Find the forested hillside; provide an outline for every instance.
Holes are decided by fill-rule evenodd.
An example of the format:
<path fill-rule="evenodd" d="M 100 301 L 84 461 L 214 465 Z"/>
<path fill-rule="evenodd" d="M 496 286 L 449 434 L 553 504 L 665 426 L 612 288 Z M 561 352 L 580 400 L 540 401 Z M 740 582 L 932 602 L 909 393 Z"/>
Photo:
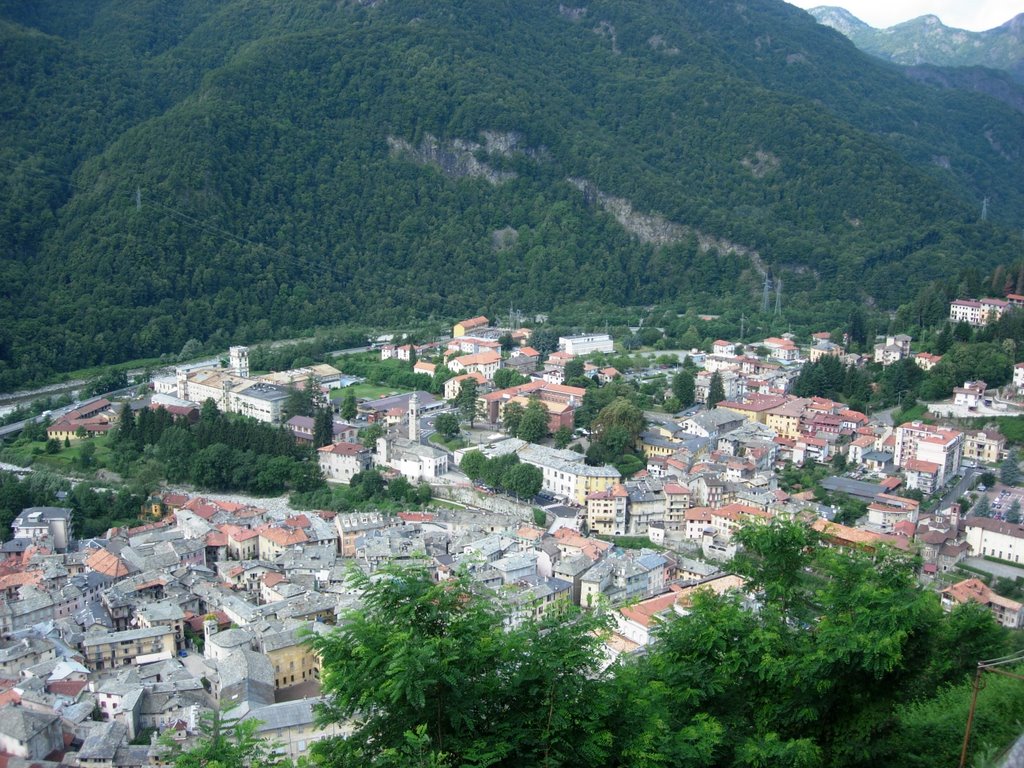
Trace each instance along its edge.
<path fill-rule="evenodd" d="M 759 307 L 763 270 L 782 276 L 789 305 L 806 314 L 862 302 L 893 309 L 932 279 L 1019 259 L 1024 189 L 1024 115 L 983 96 L 916 85 L 796 8 L 771 0 L 735 4 L 674 0 L 596 2 L 576 8 L 538 0 L 501 4 L 466 0 L 341 3 L 259 0 L 185 1 L 0 1 L 0 79 L 6 140 L 0 148 L 0 281 L 0 390 L 86 365 L 177 351 L 191 337 L 223 346 L 345 322 L 379 324 L 507 310 L 509 304 L 535 311 L 581 300 L 623 307 L 659 303 L 710 310 Z M 978 221 L 983 197 L 989 200 L 989 221 Z"/>

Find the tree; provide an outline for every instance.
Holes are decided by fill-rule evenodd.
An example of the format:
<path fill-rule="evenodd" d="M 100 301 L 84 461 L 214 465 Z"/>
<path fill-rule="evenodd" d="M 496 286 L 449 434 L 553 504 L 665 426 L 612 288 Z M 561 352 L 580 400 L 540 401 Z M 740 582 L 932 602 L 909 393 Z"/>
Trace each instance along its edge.
<path fill-rule="evenodd" d="M 292 386 L 282 408 L 282 419 L 286 421 L 295 416 L 304 416 L 309 417 L 314 415 L 316 394 L 314 378 L 310 377 L 302 388 Z"/>
<path fill-rule="evenodd" d="M 766 600 L 779 605 L 783 610 L 787 610 L 802 586 L 801 579 L 804 567 L 809 563 L 811 556 L 811 546 L 816 543 L 811 531 L 802 523 L 774 519 L 767 523 L 751 522 L 740 527 L 734 534 L 735 539 L 743 548 L 732 561 L 731 568 L 748 579 L 747 587 L 752 591 L 763 592 Z"/>
<path fill-rule="evenodd" d="M 695 401 L 695 378 L 691 372 L 684 370 L 674 375 L 672 381 L 672 389 L 673 395 L 678 401 L 681 408 L 687 408 L 693 405 Z"/>
<path fill-rule="evenodd" d="M 559 449 L 565 449 L 573 439 L 573 430 L 569 427 L 565 425 L 561 425 L 555 432 L 553 436 L 555 447 Z"/>
<path fill-rule="evenodd" d="M 534 397 L 529 400 L 519 424 L 516 436 L 520 439 L 530 443 L 537 443 L 548 434 L 548 413 L 546 408 L 539 398 Z"/>
<path fill-rule="evenodd" d="M 386 434 L 386 429 L 381 423 L 375 422 L 360 432 L 359 438 L 364 446 L 374 450 L 378 439 Z"/>
<path fill-rule="evenodd" d="M 1019 524 L 1021 521 L 1021 504 L 1019 498 L 1015 498 L 1006 514 L 1006 522 L 1012 524 Z"/>
<path fill-rule="evenodd" d="M 475 419 L 477 415 L 477 383 L 474 378 L 469 377 L 461 380 L 459 391 L 454 401 L 462 420 L 469 422 L 471 429 L 474 425 Z"/>
<path fill-rule="evenodd" d="M 846 453 L 839 451 L 834 456 L 831 463 L 834 470 L 838 473 L 846 472 L 848 461 Z"/>
<path fill-rule="evenodd" d="M 437 416 L 435 423 L 435 427 L 445 440 L 451 440 L 458 436 L 460 429 L 460 422 L 457 415 L 450 413 L 444 413 Z"/>
<path fill-rule="evenodd" d="M 576 357 L 566 362 L 563 370 L 564 380 L 567 384 L 571 384 L 583 378 L 585 371 L 585 365 L 583 360 L 579 357 Z"/>
<path fill-rule="evenodd" d="M 55 454 L 59 453 L 61 449 L 61 445 L 60 441 L 55 438 L 51 438 L 46 441 L 45 448 L 45 452 L 48 454 Z"/>
<path fill-rule="evenodd" d="M 221 414 L 216 402 L 213 398 L 207 398 L 200 407 L 200 423 L 210 425 L 215 423 L 220 419 Z"/>
<path fill-rule="evenodd" d="M 497 339 L 502 351 L 507 353 L 515 347 L 515 341 L 510 333 L 503 333 Z"/>
<path fill-rule="evenodd" d="M 395 502 L 412 501 L 416 494 L 416 489 L 404 476 L 400 476 L 388 482 L 387 489 L 388 497 Z"/>
<path fill-rule="evenodd" d="M 287 760 L 279 755 L 275 744 L 258 737 L 257 733 L 261 722 L 256 719 L 237 720 L 230 726 L 226 726 L 219 711 L 203 712 L 200 721 L 200 737 L 195 746 L 183 752 L 180 745 L 171 738 L 161 739 L 162 745 L 170 750 L 176 768 L 272 768 L 283 767 L 289 764 Z"/>
<path fill-rule="evenodd" d="M 558 349 L 560 333 L 556 328 L 540 328 L 534 330 L 530 338 L 530 343 L 532 347 L 542 354 L 547 354 Z"/>
<path fill-rule="evenodd" d="M 514 368 L 500 368 L 494 373 L 493 382 L 496 389 L 504 389 L 521 385 L 526 383 L 530 380 L 524 375 Z"/>
<path fill-rule="evenodd" d="M 525 410 L 518 402 L 508 402 L 502 410 L 501 419 L 506 433 L 512 436 L 517 436 Z"/>
<path fill-rule="evenodd" d="M 116 442 L 135 445 L 135 426 L 136 422 L 134 413 L 131 408 L 129 403 L 125 403 L 121 408 L 119 414 L 117 430 L 115 436 Z"/>
<path fill-rule="evenodd" d="M 543 479 L 542 472 L 539 468 L 529 464 L 519 463 L 508 472 L 504 482 L 505 489 L 518 498 L 531 498 L 541 490 Z"/>
<path fill-rule="evenodd" d="M 343 419 L 347 420 L 351 420 L 356 417 L 358 410 L 357 402 L 355 392 L 352 387 L 347 387 L 344 391 L 340 408 L 340 414 Z"/>
<path fill-rule="evenodd" d="M 323 722 L 355 722 L 353 734 L 319 741 L 313 747 L 314 760 L 325 768 L 351 768 L 395 764 L 388 755 L 409 746 L 409 734 L 420 734 L 415 751 L 421 755 L 446 755 L 450 765 L 539 766 L 598 765 L 606 758 L 611 735 L 601 721 L 602 679 L 598 632 L 607 626 L 602 617 L 569 612 L 543 624 L 529 621 L 506 630 L 501 611 L 492 600 L 478 594 L 466 573 L 437 584 L 425 569 L 391 568 L 377 572 L 372 579 L 354 569 L 348 583 L 361 594 L 361 608 L 350 611 L 337 629 L 310 641 L 323 660 L 322 688 L 327 699 L 319 714 Z"/>
<path fill-rule="evenodd" d="M 616 456 L 633 451 L 637 441 L 647 424 L 641 409 L 625 397 L 617 397 L 602 409 L 594 419 L 591 425 L 593 442 L 600 444 L 612 454 Z"/>
<path fill-rule="evenodd" d="M 1020 482 L 1021 476 L 1018 456 L 1015 449 L 1010 449 L 1006 458 L 1000 465 L 1000 479 L 1003 484 L 1010 486 L 1015 486 Z"/>
<path fill-rule="evenodd" d="M 88 469 L 94 467 L 95 461 L 96 445 L 92 442 L 85 442 L 81 447 L 79 451 L 78 462 L 79 467 L 83 469 Z"/>
<path fill-rule="evenodd" d="M 334 431 L 333 414 L 329 408 L 318 408 L 314 416 L 313 447 L 318 448 L 332 444 L 334 437 Z"/>
<path fill-rule="evenodd" d="M 981 494 L 975 503 L 971 511 L 976 515 L 980 517 L 992 517 L 991 502 L 989 498 L 986 494 Z"/>
<path fill-rule="evenodd" d="M 480 451 L 475 449 L 465 452 L 458 468 L 472 480 L 478 480 L 482 475 L 488 460 Z"/>
<path fill-rule="evenodd" d="M 721 374 L 716 370 L 712 375 L 709 384 L 709 389 L 706 404 L 708 409 L 713 409 L 717 407 L 717 404 L 725 399 L 725 394 Z"/>

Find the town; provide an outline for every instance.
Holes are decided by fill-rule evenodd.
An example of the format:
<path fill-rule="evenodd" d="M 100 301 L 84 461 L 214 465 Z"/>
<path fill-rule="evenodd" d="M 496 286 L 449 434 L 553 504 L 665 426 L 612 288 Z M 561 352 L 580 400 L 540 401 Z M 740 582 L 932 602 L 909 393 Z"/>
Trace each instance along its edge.
<path fill-rule="evenodd" d="M 868 414 L 839 399 L 799 392 L 813 366 L 935 369 L 943 357 L 914 349 L 908 334 L 885 335 L 866 353 L 847 352 L 848 340 L 823 331 L 800 343 L 791 333 L 744 342 L 715 339 L 704 349 L 648 352 L 616 367 L 622 348 L 605 332 L 558 336 L 556 348 L 538 352 L 538 333 L 517 325 L 498 327 L 482 316 L 457 322 L 447 337 L 414 343 L 394 333 L 353 354 L 278 372 L 251 372 L 249 347 L 233 346 L 224 361 L 157 374 L 133 396 L 86 399 L 47 419 L 39 457 L 131 435 L 158 414 L 184 429 L 215 420 L 269 424 L 315 458 L 317 499 L 334 499 L 337 488 L 359 489 L 334 508 L 295 508 L 284 498 L 166 483 L 146 500 L 139 523 L 85 536 L 69 506 L 26 506 L 14 519 L 0 560 L 0 752 L 35 764 L 127 768 L 165 764 L 173 742 L 185 748 L 199 736 L 204 717 L 215 710 L 230 723 L 253 721 L 255 732 L 291 761 L 306 757 L 316 741 L 351 732 L 350 723 L 318 724 L 322 662 L 308 638 L 329 632 L 361 604 L 350 577 L 405 565 L 424 568 L 438 584 L 463 573 L 502 609 L 507 629 L 558 615 L 568 605 L 611 616 L 611 629 L 602 636 L 604 667 L 650 649 L 662 624 L 687 616 L 698 593 L 736 594 L 753 611 L 761 597 L 732 567 L 745 528 L 787 521 L 812 531 L 818 546 L 842 552 L 902 554 L 946 611 L 966 602 L 983 606 L 1008 630 L 1024 627 L 1020 469 L 1014 444 L 993 424 L 1024 412 L 1024 362 L 1000 388 L 979 380 L 959 381 L 952 396 L 901 422 L 896 407 Z M 978 328 L 1024 305 L 1024 296 L 956 301 L 950 305 L 950 322 Z M 403 374 L 413 387 L 371 381 L 362 373 L 378 363 Z M 647 392 L 650 401 L 632 402 L 628 392 Z M 25 480 L 33 470 L 7 466 Z"/>

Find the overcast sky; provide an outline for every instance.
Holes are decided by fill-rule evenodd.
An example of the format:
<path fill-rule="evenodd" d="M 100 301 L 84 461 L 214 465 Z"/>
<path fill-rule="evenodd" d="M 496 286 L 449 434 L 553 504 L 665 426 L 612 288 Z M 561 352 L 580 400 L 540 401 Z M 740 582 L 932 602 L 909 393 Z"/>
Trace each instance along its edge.
<path fill-rule="evenodd" d="M 927 14 L 935 14 L 948 27 L 979 31 L 991 29 L 998 26 L 1024 11 L 1024 0 L 812 0 L 787 0 L 794 5 L 806 9 L 822 5 L 832 5 L 844 8 L 863 21 L 874 27 L 885 28 Z"/>

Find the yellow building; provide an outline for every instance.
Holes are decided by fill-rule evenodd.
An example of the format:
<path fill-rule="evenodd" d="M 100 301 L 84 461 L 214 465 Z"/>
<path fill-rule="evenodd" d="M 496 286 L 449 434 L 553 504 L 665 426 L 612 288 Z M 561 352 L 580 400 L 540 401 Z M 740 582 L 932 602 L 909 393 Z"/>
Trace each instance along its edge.
<path fill-rule="evenodd" d="M 992 429 L 980 431 L 965 431 L 963 450 L 963 459 L 980 463 L 993 464 L 999 462 L 1002 451 L 1005 446 L 1005 438 L 998 432 Z"/>
<path fill-rule="evenodd" d="M 640 438 L 641 445 L 645 458 L 671 456 L 679 449 L 681 442 L 672 438 L 664 437 L 660 432 L 650 431 L 642 434 Z"/>
<path fill-rule="evenodd" d="M 740 401 L 720 401 L 716 407 L 720 410 L 727 410 L 738 414 L 748 420 L 767 425 L 767 416 L 769 411 L 786 403 L 787 399 L 783 396 L 769 395 L 763 395 L 756 393 L 749 393 Z"/>
<path fill-rule="evenodd" d="M 305 643 L 305 639 L 294 629 L 284 631 L 259 638 L 260 649 L 273 665 L 275 677 L 275 689 L 284 688 L 312 680 L 319 681 L 322 667 L 320 657 Z"/>
<path fill-rule="evenodd" d="M 461 321 L 453 326 L 453 337 L 457 338 L 464 336 L 469 332 L 475 329 L 488 327 L 490 321 L 484 316 L 480 316 Z"/>
<path fill-rule="evenodd" d="M 765 415 L 765 424 L 780 436 L 789 439 L 797 439 L 800 435 L 800 424 L 809 400 L 803 398 L 792 400 L 767 411 Z"/>
<path fill-rule="evenodd" d="M 586 499 L 588 528 L 591 533 L 602 535 L 623 535 L 626 531 L 629 496 L 627 489 L 620 483 L 616 483 L 607 491 L 588 494 Z"/>
<path fill-rule="evenodd" d="M 95 671 L 115 669 L 143 661 L 175 657 L 175 631 L 173 627 L 163 626 L 152 627 L 115 632 L 92 633 L 87 634 L 81 643 L 82 652 L 87 666 Z"/>
<path fill-rule="evenodd" d="M 309 754 L 310 747 L 318 741 L 329 738 L 350 736 L 354 729 L 351 722 L 337 723 L 333 721 L 322 725 L 318 721 L 315 706 L 321 702 L 317 699 L 303 699 L 294 701 L 283 702 L 259 708 L 242 719 L 252 718 L 258 721 L 257 735 L 271 744 L 275 745 L 275 752 L 295 762 Z"/>

